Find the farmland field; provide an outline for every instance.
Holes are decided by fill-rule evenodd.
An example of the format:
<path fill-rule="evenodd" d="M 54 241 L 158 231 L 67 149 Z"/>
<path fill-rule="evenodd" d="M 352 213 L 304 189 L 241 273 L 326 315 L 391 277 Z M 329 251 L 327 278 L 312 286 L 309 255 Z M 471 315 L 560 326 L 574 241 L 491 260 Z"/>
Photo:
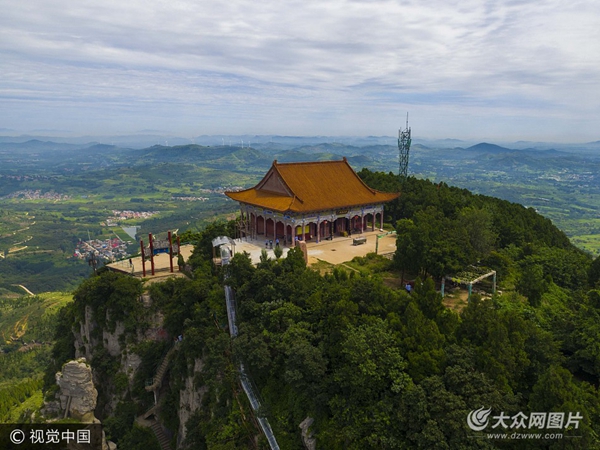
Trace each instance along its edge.
<path fill-rule="evenodd" d="M 20 144 L 0 143 L 0 294 L 22 295 L 23 290 L 16 285 L 23 284 L 34 293 L 71 289 L 90 273 L 85 251 L 93 241 L 102 249 L 118 243 L 123 248 L 116 258 L 136 252 L 138 243 L 123 231 L 122 227 L 137 227 L 137 240 L 149 234 L 164 236 L 168 230 L 199 230 L 208 222 L 229 217 L 238 209 L 223 193 L 226 189 L 247 188 L 260 180 L 274 159 L 284 162 L 337 159 L 346 156 L 355 169 L 367 168 L 388 171 L 396 167 L 398 149 L 389 145 L 360 147 L 341 144 L 321 144 L 292 148 L 268 144 L 256 149 L 224 146 L 214 147 L 187 145 L 176 147 L 155 146 L 139 150 L 97 145 L 87 148 L 77 149 L 33 141 Z M 465 188 L 477 193 L 499 197 L 531 207 L 549 218 L 570 237 L 576 245 L 594 254 L 600 253 L 600 181 L 596 176 L 600 171 L 600 161 L 592 154 L 575 155 L 567 152 L 518 151 L 482 144 L 473 149 L 438 149 L 417 145 L 412 149 L 409 174 Z"/>

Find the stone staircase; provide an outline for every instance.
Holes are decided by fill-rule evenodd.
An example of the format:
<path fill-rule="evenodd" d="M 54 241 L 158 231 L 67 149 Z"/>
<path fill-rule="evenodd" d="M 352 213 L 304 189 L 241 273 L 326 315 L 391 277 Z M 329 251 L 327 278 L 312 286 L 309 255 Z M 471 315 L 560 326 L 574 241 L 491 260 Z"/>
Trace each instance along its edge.
<path fill-rule="evenodd" d="M 154 405 L 144 413 L 136 418 L 135 423 L 140 426 L 148 427 L 152 429 L 160 445 L 162 450 L 172 450 L 169 439 L 166 435 L 160 423 L 156 420 L 161 404 L 159 403 Z"/>
<path fill-rule="evenodd" d="M 155 393 L 155 404 L 143 414 L 136 418 L 136 423 L 139 425 L 149 427 L 152 429 L 160 444 L 162 450 L 172 450 L 170 444 L 170 440 L 165 433 L 160 423 L 156 420 L 161 404 L 159 397 L 159 393 L 162 382 L 169 366 L 170 359 L 175 352 L 179 349 L 180 344 L 174 344 L 165 355 L 162 360 L 153 379 L 149 381 L 145 387 L 146 391 Z"/>
<path fill-rule="evenodd" d="M 168 367 L 170 360 L 171 355 L 178 349 L 180 344 L 175 344 L 167 353 L 164 357 L 153 379 L 151 384 L 148 384 L 145 388 L 147 392 L 155 391 L 160 388 L 163 379 Z"/>
<path fill-rule="evenodd" d="M 170 445 L 170 441 L 164 432 L 162 426 L 155 420 L 150 420 L 150 426 L 157 438 L 160 444 L 162 450 L 172 450 Z"/>
<path fill-rule="evenodd" d="M 139 415 L 139 419 L 144 420 L 148 420 L 149 417 L 157 413 L 159 408 L 159 404 L 155 404 L 148 410 L 140 416 Z"/>

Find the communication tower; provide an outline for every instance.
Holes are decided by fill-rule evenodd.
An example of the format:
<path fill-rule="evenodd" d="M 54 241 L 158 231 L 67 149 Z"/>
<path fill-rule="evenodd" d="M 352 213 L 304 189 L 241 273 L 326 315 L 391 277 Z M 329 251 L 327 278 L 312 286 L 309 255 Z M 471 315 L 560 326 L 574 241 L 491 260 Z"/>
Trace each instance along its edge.
<path fill-rule="evenodd" d="M 407 112 L 406 126 L 405 130 L 399 129 L 398 145 L 399 153 L 399 178 L 402 180 L 407 178 L 407 173 L 409 158 L 409 154 L 411 142 L 411 129 L 408 125 L 408 114 Z"/>

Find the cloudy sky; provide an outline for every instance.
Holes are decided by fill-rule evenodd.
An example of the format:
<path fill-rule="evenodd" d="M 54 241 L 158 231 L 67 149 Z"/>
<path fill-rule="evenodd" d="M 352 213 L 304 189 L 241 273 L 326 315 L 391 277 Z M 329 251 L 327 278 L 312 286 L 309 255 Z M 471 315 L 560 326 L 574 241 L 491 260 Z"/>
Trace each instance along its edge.
<path fill-rule="evenodd" d="M 31 132 L 41 134 L 92 135 L 158 132 L 186 136 L 217 134 L 348 135 L 394 135 L 405 122 L 408 110 L 414 137 L 502 140 L 534 140 L 584 142 L 600 139 L 600 4 L 597 0 L 431 0 L 427 1 L 311 0 L 254 1 L 175 0 L 0 0 L 0 134 Z"/>

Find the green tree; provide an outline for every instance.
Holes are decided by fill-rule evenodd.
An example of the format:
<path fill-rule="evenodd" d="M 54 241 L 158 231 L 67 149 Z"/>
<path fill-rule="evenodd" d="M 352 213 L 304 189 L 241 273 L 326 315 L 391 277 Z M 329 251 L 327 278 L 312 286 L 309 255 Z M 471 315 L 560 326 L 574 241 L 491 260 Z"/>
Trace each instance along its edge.
<path fill-rule="evenodd" d="M 548 284 L 544 277 L 543 267 L 539 264 L 530 264 L 526 261 L 525 261 L 521 276 L 518 281 L 516 288 L 522 294 L 527 297 L 532 306 L 539 306 L 541 302 L 542 296 L 548 289 Z"/>
<path fill-rule="evenodd" d="M 226 283 L 235 289 L 242 286 L 247 280 L 251 279 L 256 270 L 250 258 L 250 255 L 246 252 L 241 253 L 236 253 L 230 261 L 230 263 L 227 267 L 227 272 L 229 276 Z"/>
<path fill-rule="evenodd" d="M 492 230 L 493 222 L 493 218 L 489 210 L 469 206 L 461 209 L 458 218 L 458 228 L 466 238 L 465 246 L 469 246 L 473 253 L 473 258 L 476 260 L 488 255 L 492 249 L 497 239 L 497 234 Z"/>
<path fill-rule="evenodd" d="M 402 269 L 402 279 L 405 270 L 416 273 L 421 269 L 422 265 L 421 258 L 423 254 L 419 248 L 419 244 L 417 240 L 417 235 L 418 231 L 416 226 L 411 219 L 402 219 L 397 222 L 396 227 L 397 234 L 396 243 L 397 249 L 394 255 L 394 261 L 396 265 Z"/>
<path fill-rule="evenodd" d="M 317 345 L 318 341 L 317 337 L 310 329 L 310 324 L 303 322 L 299 322 L 290 325 L 288 329 L 281 336 L 281 350 L 285 355 L 285 366 L 284 378 L 288 384 L 292 386 L 296 391 L 310 397 L 318 392 L 320 388 L 320 382 L 327 372 L 328 366 L 328 362 L 323 353 L 321 348 Z"/>
<path fill-rule="evenodd" d="M 118 444 L 120 447 L 132 450 L 161 450 L 161 446 L 156 437 L 150 428 L 141 427 L 135 423 L 132 428 L 119 440 Z"/>
<path fill-rule="evenodd" d="M 390 429 L 394 414 L 394 404 L 398 404 L 401 398 L 401 394 L 412 383 L 409 376 L 405 373 L 406 364 L 399 352 L 393 334 L 384 321 L 375 318 L 371 323 L 349 328 L 345 331 L 339 354 L 339 359 L 335 363 L 332 389 L 338 391 L 330 401 L 333 419 L 339 428 L 342 439 L 351 444 L 348 448 L 356 449 L 381 447 L 391 443 L 397 444 L 397 438 Z"/>
<path fill-rule="evenodd" d="M 596 389 L 584 382 L 576 382 L 570 372 L 564 368 L 553 364 L 542 374 L 534 386 L 529 401 L 529 410 L 548 412 L 556 411 L 565 413 L 565 426 L 571 414 L 581 418 L 575 427 L 572 423 L 566 430 L 566 436 L 577 436 L 577 439 L 549 443 L 549 449 L 569 449 L 598 448 L 597 438 L 598 426 L 595 421 L 599 412 Z"/>
<path fill-rule="evenodd" d="M 589 268 L 588 275 L 588 282 L 589 286 L 594 287 L 600 287 L 600 255 L 594 259 Z"/>
<path fill-rule="evenodd" d="M 225 221 L 216 221 L 207 225 L 205 229 L 198 233 L 185 232 L 180 238 L 180 242 L 193 242 L 195 246 L 191 256 L 188 261 L 194 270 L 203 266 L 206 262 L 211 260 L 213 252 L 212 240 L 220 236 L 227 236 L 231 238 L 235 238 L 235 221 L 223 222 Z"/>

